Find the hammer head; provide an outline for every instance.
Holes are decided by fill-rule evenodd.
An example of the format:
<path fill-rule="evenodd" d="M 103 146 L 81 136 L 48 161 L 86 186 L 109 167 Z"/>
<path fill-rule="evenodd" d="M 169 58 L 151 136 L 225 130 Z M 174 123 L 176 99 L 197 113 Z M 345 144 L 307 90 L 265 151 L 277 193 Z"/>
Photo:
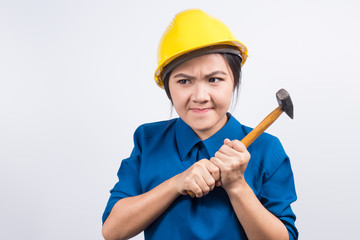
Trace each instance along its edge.
<path fill-rule="evenodd" d="M 285 89 L 281 89 L 276 93 L 276 97 L 279 104 L 282 110 L 292 119 L 293 119 L 293 104 L 289 94 Z"/>

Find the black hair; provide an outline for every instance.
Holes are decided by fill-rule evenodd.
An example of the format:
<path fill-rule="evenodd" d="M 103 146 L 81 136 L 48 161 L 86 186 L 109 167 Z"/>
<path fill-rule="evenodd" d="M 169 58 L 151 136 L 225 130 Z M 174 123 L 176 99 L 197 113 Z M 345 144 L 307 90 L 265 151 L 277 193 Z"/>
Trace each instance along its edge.
<path fill-rule="evenodd" d="M 233 54 L 229 53 L 218 53 L 225 59 L 231 70 L 233 75 L 234 81 L 234 86 L 233 93 L 237 100 L 238 95 L 238 91 L 241 83 L 241 64 L 242 60 L 240 56 L 238 55 Z M 172 71 L 168 71 L 164 76 L 162 76 L 163 81 L 163 85 L 166 93 L 171 102 L 172 102 L 171 93 L 170 94 L 169 83 L 169 79 Z"/>

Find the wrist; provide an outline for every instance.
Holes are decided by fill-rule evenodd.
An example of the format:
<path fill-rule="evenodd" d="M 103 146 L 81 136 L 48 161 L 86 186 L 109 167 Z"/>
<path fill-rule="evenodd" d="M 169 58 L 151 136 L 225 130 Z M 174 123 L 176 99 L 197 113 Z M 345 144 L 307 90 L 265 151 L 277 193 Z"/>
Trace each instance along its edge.
<path fill-rule="evenodd" d="M 243 196 L 250 191 L 252 191 L 252 190 L 245 180 L 240 181 L 242 182 L 235 183 L 225 189 L 225 190 L 229 196 L 229 197 L 234 196 Z"/>
<path fill-rule="evenodd" d="M 167 180 L 168 183 L 171 190 L 176 196 L 177 197 L 181 195 L 182 195 L 178 188 L 178 183 L 177 185 L 178 179 L 178 175 L 176 175 Z"/>

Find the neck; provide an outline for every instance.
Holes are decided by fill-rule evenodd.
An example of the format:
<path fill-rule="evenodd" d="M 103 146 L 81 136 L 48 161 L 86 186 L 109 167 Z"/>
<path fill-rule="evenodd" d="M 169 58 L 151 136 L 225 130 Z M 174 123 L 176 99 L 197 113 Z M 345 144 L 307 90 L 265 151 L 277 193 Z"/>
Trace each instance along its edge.
<path fill-rule="evenodd" d="M 209 129 L 199 130 L 194 130 L 194 131 L 199 138 L 203 141 L 209 138 L 215 134 L 217 132 L 223 127 L 225 126 L 228 121 L 230 117 L 230 116 L 227 115 L 229 114 L 225 114 L 225 116 L 219 120 L 216 124 L 216 125 Z"/>

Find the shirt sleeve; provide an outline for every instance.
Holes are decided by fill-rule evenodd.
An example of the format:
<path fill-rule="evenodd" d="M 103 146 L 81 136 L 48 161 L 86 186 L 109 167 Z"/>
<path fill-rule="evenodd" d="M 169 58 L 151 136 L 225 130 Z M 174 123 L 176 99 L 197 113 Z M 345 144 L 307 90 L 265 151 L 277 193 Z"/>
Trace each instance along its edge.
<path fill-rule="evenodd" d="M 135 131 L 134 138 L 134 148 L 129 158 L 122 160 L 121 165 L 118 171 L 117 175 L 119 180 L 111 190 L 110 193 L 111 194 L 102 217 L 102 222 L 104 223 L 111 211 L 113 207 L 120 199 L 124 198 L 138 195 L 142 194 L 142 190 L 140 181 L 139 177 L 139 173 L 141 157 L 141 131 L 140 127 Z"/>
<path fill-rule="evenodd" d="M 289 239 L 298 239 L 298 232 L 295 226 L 295 221 L 296 217 L 291 208 L 290 204 L 294 202 L 297 198 L 295 188 L 293 173 L 291 168 L 290 161 L 277 137 L 275 143 L 273 144 L 272 155 L 271 163 L 265 174 L 264 182 L 263 187 L 263 193 L 261 198 L 261 202 L 265 208 L 266 208 L 281 220 L 285 225 L 288 231 L 289 235 Z"/>

